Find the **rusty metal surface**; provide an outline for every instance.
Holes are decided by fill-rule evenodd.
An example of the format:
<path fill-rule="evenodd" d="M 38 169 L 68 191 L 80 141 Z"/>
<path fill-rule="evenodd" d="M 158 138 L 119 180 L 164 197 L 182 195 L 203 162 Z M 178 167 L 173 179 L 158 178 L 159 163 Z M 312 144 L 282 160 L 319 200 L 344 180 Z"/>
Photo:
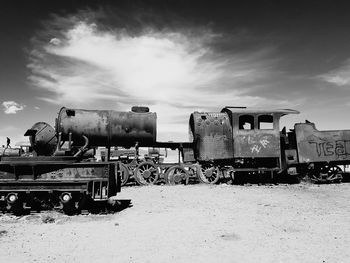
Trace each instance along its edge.
<path fill-rule="evenodd" d="M 226 106 L 226 107 L 222 109 L 222 112 L 230 111 L 230 112 L 238 114 L 277 114 L 281 116 L 283 116 L 289 114 L 298 114 L 301 112 L 291 109 L 265 109 L 249 107 L 250 108 L 244 107 L 234 107 Z"/>
<path fill-rule="evenodd" d="M 254 158 L 261 157 L 265 158 L 266 157 L 280 157 L 280 142 L 279 133 L 275 131 L 249 130 L 240 130 L 235 133 L 234 139 L 235 137 L 234 144 L 234 156 L 237 157 L 249 158 L 254 157 Z"/>
<path fill-rule="evenodd" d="M 285 151 L 285 163 L 289 165 L 293 164 L 297 164 L 298 162 L 297 152 L 296 149 L 288 149 L 286 150 Z"/>
<path fill-rule="evenodd" d="M 121 112 L 115 111 L 93 110 L 72 109 L 62 108 L 59 113 L 56 123 L 56 131 L 62 133 L 62 140 L 69 140 L 69 133 L 71 133 L 74 144 L 82 144 L 82 134 L 88 137 L 90 146 L 135 146 L 136 142 L 138 142 L 139 146 L 151 146 L 156 140 L 156 113 L 146 112 Z"/>
<path fill-rule="evenodd" d="M 345 161 L 350 161 L 350 130 L 342 130 L 320 131 L 316 129 L 315 124 L 311 123 L 300 123 L 295 125 L 295 129 L 297 144 L 299 159 L 299 163 L 320 162 Z"/>
<path fill-rule="evenodd" d="M 56 133 L 53 127 L 50 125 L 44 122 L 38 122 L 33 125 L 32 128 L 26 131 L 25 136 L 29 136 L 30 143 L 33 149 L 36 153 L 39 156 L 43 155 L 44 156 L 49 156 L 53 154 L 56 149 L 57 145 L 57 140 Z"/>
<path fill-rule="evenodd" d="M 12 173 L 4 172 L 0 172 L 0 195 L 3 195 L 9 192 L 23 192 L 27 193 L 48 192 L 77 192 L 81 193 L 86 192 L 90 194 L 94 199 L 105 200 L 110 196 L 116 195 L 120 190 L 120 179 L 118 175 L 115 175 L 115 165 L 110 163 L 74 163 L 76 164 L 57 165 L 53 171 L 45 173 L 40 173 L 39 169 L 33 169 L 31 173 L 23 169 L 17 170 L 15 169 Z"/>
<path fill-rule="evenodd" d="M 233 159 L 232 131 L 230 121 L 228 115 L 225 113 L 202 113 L 196 112 L 191 114 L 190 121 L 190 129 L 192 133 L 193 137 L 195 150 L 195 154 L 196 158 L 200 161 L 204 161 L 226 159 Z"/>
<path fill-rule="evenodd" d="M 107 167 L 79 167 L 75 168 L 71 167 L 72 168 L 66 168 L 55 171 L 48 173 L 42 174 L 38 176 L 38 179 L 45 180 L 63 180 L 61 181 L 68 180 L 83 180 L 97 178 L 101 179 L 104 178 L 108 178 L 108 172 Z"/>
<path fill-rule="evenodd" d="M 272 111 L 259 111 L 248 109 L 225 108 L 221 111 L 227 112 L 230 117 L 232 124 L 234 143 L 234 156 L 237 158 L 268 158 L 272 157 L 276 158 L 280 158 L 280 143 L 279 120 L 281 116 L 287 114 L 287 110 L 279 111 L 276 110 Z M 267 115 L 272 117 L 272 129 L 259 129 L 258 120 L 259 116 L 265 116 Z M 240 116 L 251 116 L 253 123 L 253 129 L 249 130 L 242 129 L 240 126 Z"/>
<path fill-rule="evenodd" d="M 0 161 L 0 182 L 9 181 L 39 181 L 46 180 L 69 181 L 86 180 L 94 178 L 108 178 L 108 167 L 109 163 L 105 162 L 90 162 L 76 163 L 71 157 L 70 159 L 62 157 L 21 157 L 15 158 L 7 157 L 8 161 Z"/>
<path fill-rule="evenodd" d="M 182 153 L 183 157 L 183 161 L 184 163 L 189 162 L 193 162 L 197 161 L 195 159 L 193 148 L 183 148 Z"/>
<path fill-rule="evenodd" d="M 70 163 L 78 162 L 78 160 L 76 157 L 68 156 L 43 156 L 35 157 L 19 156 L 21 157 L 15 156 L 17 157 L 2 157 L 1 159 L 0 166 L 0 170 L 3 165 L 16 166 L 35 166 L 56 165 L 62 165 Z"/>
<path fill-rule="evenodd" d="M 280 158 L 281 153 L 279 123 L 280 117 L 289 114 L 297 114 L 300 112 L 289 109 L 277 109 L 271 110 L 251 108 L 236 107 L 225 107 L 221 111 L 227 113 L 230 118 L 232 125 L 234 144 L 234 158 Z M 250 116 L 253 121 L 252 125 L 253 125 L 252 129 L 247 130 L 240 127 L 240 116 Z M 269 116 L 272 119 L 271 128 L 260 128 L 259 117 Z"/>

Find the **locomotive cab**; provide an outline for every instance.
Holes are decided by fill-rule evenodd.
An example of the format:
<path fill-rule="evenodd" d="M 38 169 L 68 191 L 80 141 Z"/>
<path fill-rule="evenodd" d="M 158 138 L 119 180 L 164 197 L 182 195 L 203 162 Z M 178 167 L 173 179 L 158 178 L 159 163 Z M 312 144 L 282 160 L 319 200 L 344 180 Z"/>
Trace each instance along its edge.
<path fill-rule="evenodd" d="M 281 168 L 281 147 L 279 122 L 281 117 L 288 114 L 297 114 L 298 111 L 288 109 L 274 110 L 267 110 L 239 107 L 226 107 L 221 111 L 228 114 L 232 126 L 233 142 L 233 157 L 243 166 L 247 165 L 251 167 Z"/>
<path fill-rule="evenodd" d="M 282 116 L 289 114 L 296 114 L 300 112 L 288 109 L 278 110 L 268 110 L 240 107 L 224 107 L 221 112 L 213 113 L 205 113 L 195 112 L 191 114 L 189 125 L 191 134 L 193 138 L 194 157 L 200 164 L 199 179 L 204 182 L 209 183 L 216 183 L 220 177 L 229 175 L 232 179 L 243 178 L 258 175 L 268 175 L 272 177 L 275 172 L 283 170 L 284 162 L 282 164 L 281 137 L 279 126 L 279 121 Z"/>

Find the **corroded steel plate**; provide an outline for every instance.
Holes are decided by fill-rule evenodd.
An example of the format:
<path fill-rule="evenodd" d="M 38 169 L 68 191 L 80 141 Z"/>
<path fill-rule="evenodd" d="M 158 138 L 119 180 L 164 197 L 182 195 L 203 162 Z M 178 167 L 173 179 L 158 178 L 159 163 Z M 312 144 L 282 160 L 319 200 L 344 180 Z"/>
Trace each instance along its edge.
<path fill-rule="evenodd" d="M 295 130 L 298 150 L 299 160 L 300 163 L 318 162 L 347 161 L 350 161 L 350 130 L 340 130 L 320 131 L 315 128 L 315 124 L 311 123 L 300 123 L 295 125 Z"/>

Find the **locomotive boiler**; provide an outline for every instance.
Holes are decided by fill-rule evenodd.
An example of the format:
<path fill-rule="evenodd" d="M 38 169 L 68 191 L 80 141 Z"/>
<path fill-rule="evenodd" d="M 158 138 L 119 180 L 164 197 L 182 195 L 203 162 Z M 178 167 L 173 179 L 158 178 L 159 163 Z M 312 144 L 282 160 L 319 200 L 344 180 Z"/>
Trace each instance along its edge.
<path fill-rule="evenodd" d="M 83 136 L 87 137 L 89 141 L 89 146 L 93 147 L 100 146 L 112 146 L 116 145 L 120 146 L 129 147 L 135 146 L 136 144 L 140 147 L 153 145 L 156 141 L 156 113 L 149 112 L 148 107 L 133 107 L 131 111 L 126 112 L 99 110 L 88 110 L 63 108 L 59 111 L 56 123 L 56 131 L 59 136 L 59 141 L 72 141 L 76 145 L 83 145 L 85 142 Z"/>

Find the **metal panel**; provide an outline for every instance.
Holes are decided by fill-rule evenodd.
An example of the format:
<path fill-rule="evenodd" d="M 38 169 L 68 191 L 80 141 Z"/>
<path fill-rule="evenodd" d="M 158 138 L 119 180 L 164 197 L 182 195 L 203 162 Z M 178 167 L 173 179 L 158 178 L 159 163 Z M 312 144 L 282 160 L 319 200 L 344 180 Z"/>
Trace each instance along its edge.
<path fill-rule="evenodd" d="M 0 182 L 7 181 L 19 181 L 23 180 L 44 181 L 48 180 L 67 181 L 89 180 L 95 178 L 109 178 L 108 167 L 109 163 L 99 162 L 94 162 L 72 163 L 69 161 L 56 161 L 58 157 L 32 157 L 34 160 L 30 162 L 27 161 L 30 157 L 24 157 L 22 162 L 18 161 L 21 157 L 15 158 L 17 161 L 11 162 L 9 161 L 0 163 Z M 49 159 L 53 159 L 50 164 Z M 64 158 L 60 157 L 58 158 L 62 159 Z M 41 161 L 40 159 L 45 159 Z"/>
<path fill-rule="evenodd" d="M 191 115 L 190 120 L 190 129 L 192 133 L 194 141 L 195 147 L 195 155 L 199 161 L 204 161 L 225 159 L 229 159 L 233 158 L 232 130 L 228 115 L 225 113 L 200 113 L 196 112 Z"/>
<path fill-rule="evenodd" d="M 57 146 L 57 142 L 56 133 L 53 127 L 52 127 L 48 124 L 44 122 L 38 122 L 33 125 L 31 129 L 27 130 L 24 136 L 29 136 L 30 143 L 34 150 L 38 156 L 43 155 L 49 156 L 53 154 L 55 151 Z"/>
<path fill-rule="evenodd" d="M 194 162 L 196 161 L 194 156 L 194 152 L 192 148 L 183 148 L 182 155 L 183 153 L 183 161 L 184 163 L 189 162 Z"/>
<path fill-rule="evenodd" d="M 107 192 L 109 196 L 114 195 L 120 191 L 120 179 L 115 174 L 113 163 L 97 163 L 93 162 L 89 163 L 62 163 L 60 164 L 54 161 L 51 165 L 47 163 L 39 161 L 35 163 L 34 161 L 28 164 L 18 162 L 11 165 L 1 164 L 0 167 L 0 193 L 11 191 L 22 192 L 31 192 L 70 191 L 77 191 L 82 192 L 86 191 L 91 192 L 88 188 L 88 184 L 98 182 L 100 187 L 99 194 L 99 199 L 107 199 Z M 5 172 L 7 166 L 12 167 L 13 168 L 12 172 Z M 53 170 L 50 172 L 45 172 L 45 170 Z M 52 157 L 53 160 L 58 158 Z M 50 169 L 46 167 L 50 165 Z M 109 184 L 113 182 L 113 186 Z M 46 161 L 49 158 L 45 157 Z"/>
<path fill-rule="evenodd" d="M 319 131 L 315 128 L 315 123 L 300 123 L 295 125 L 295 129 L 297 144 L 299 159 L 299 163 L 320 162 L 343 161 L 350 161 L 350 130 L 341 130 Z"/>
<path fill-rule="evenodd" d="M 274 131 L 252 130 L 241 130 L 235 133 L 234 150 L 235 148 L 234 155 L 235 157 L 250 158 L 254 157 L 255 158 L 259 157 L 263 158 L 268 157 L 280 157 L 280 141 L 279 134 Z"/>
<path fill-rule="evenodd" d="M 221 110 L 224 111 L 229 111 L 236 114 L 269 114 L 273 113 L 279 115 L 279 116 L 283 116 L 289 114 L 298 114 L 301 112 L 291 109 L 265 109 L 249 107 L 250 108 L 244 107 L 237 107 L 227 106 Z"/>
<path fill-rule="evenodd" d="M 285 151 L 285 163 L 289 165 L 295 164 L 299 163 L 298 162 L 297 152 L 296 149 L 288 149 L 286 150 Z"/>
<path fill-rule="evenodd" d="M 156 140 L 156 113 L 144 112 L 122 112 L 114 111 L 92 110 L 70 109 L 62 108 L 59 113 L 56 125 L 56 131 L 62 133 L 62 140 L 69 140 L 69 133 L 71 133 L 74 144 L 84 144 L 82 134 L 88 137 L 90 146 L 135 146 L 136 142 L 138 142 L 139 146 L 151 146 Z"/>
<path fill-rule="evenodd" d="M 279 158 L 281 153 L 280 150 L 280 143 L 279 120 L 282 113 L 270 112 L 265 111 L 262 113 L 251 113 L 247 114 L 243 111 L 237 112 L 229 111 L 232 121 L 234 144 L 234 154 L 235 158 Z M 269 115 L 273 117 L 273 129 L 258 129 L 258 117 L 262 115 Z M 250 130 L 245 130 L 240 127 L 239 120 L 240 116 L 247 116 L 247 115 L 251 116 L 254 120 L 253 124 L 254 128 Z M 228 109 L 223 109 L 226 111 Z"/>

